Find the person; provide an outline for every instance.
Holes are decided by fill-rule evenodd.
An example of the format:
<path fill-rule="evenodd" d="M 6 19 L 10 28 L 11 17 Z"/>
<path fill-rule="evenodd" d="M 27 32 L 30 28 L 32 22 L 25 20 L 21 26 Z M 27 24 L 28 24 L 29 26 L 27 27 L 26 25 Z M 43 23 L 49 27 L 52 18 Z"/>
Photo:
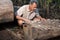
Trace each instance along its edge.
<path fill-rule="evenodd" d="M 19 25 L 22 25 L 24 22 L 29 23 L 32 21 L 33 21 L 37 20 L 35 21 L 46 20 L 40 16 L 37 9 L 37 2 L 35 1 L 33 1 L 31 2 L 27 5 L 24 5 L 18 9 L 16 17 L 17 20 Z"/>

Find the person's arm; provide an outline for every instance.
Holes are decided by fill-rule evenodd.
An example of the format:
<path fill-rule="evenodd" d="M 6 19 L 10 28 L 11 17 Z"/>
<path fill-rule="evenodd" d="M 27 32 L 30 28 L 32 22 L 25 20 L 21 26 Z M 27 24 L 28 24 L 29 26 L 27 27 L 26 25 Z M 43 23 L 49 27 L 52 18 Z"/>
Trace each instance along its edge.
<path fill-rule="evenodd" d="M 37 9 L 35 10 L 36 16 L 37 18 L 41 20 L 46 20 L 46 19 L 41 17 L 39 14 L 39 10 Z"/>
<path fill-rule="evenodd" d="M 37 16 L 37 18 L 41 20 L 43 18 L 41 16 Z"/>
<path fill-rule="evenodd" d="M 24 15 L 23 14 L 25 6 L 21 6 L 23 7 L 20 7 L 19 11 L 18 9 L 16 13 L 17 13 L 16 15 L 16 19 L 21 20 L 26 22 L 30 22 L 31 21 L 20 16 Z"/>
<path fill-rule="evenodd" d="M 42 21 L 46 21 L 46 19 L 41 17 L 42 16 L 38 16 L 36 17 Z"/>
<path fill-rule="evenodd" d="M 24 21 L 28 23 L 30 23 L 30 20 L 27 19 L 19 16 L 16 16 L 16 19 Z"/>

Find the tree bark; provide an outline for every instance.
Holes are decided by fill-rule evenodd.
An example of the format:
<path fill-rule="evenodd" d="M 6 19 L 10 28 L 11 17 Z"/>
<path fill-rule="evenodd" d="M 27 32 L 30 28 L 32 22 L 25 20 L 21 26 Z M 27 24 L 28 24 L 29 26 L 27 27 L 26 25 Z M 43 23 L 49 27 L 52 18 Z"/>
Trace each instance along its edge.
<path fill-rule="evenodd" d="M 13 12 L 14 14 L 13 6 L 13 2 L 12 4 L 11 0 L 0 0 L 0 23 L 12 21 L 14 20 L 14 15 Z"/>

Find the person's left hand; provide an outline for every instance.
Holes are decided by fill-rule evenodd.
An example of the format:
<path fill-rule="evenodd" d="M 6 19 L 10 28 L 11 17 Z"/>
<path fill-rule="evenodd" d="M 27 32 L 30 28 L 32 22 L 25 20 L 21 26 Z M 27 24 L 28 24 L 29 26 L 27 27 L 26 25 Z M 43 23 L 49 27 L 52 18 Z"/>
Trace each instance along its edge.
<path fill-rule="evenodd" d="M 34 21 L 40 21 L 40 19 L 36 18 L 34 18 Z"/>
<path fill-rule="evenodd" d="M 41 21 L 46 21 L 46 19 L 45 18 L 41 18 Z"/>

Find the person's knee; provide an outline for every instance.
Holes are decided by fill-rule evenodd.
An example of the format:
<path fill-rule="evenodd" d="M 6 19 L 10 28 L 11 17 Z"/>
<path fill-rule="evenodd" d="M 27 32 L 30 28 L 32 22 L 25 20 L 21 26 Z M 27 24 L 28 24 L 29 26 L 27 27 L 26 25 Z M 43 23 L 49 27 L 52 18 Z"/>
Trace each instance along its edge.
<path fill-rule="evenodd" d="M 23 21 L 22 20 L 18 20 L 18 25 L 22 25 L 23 23 Z"/>

